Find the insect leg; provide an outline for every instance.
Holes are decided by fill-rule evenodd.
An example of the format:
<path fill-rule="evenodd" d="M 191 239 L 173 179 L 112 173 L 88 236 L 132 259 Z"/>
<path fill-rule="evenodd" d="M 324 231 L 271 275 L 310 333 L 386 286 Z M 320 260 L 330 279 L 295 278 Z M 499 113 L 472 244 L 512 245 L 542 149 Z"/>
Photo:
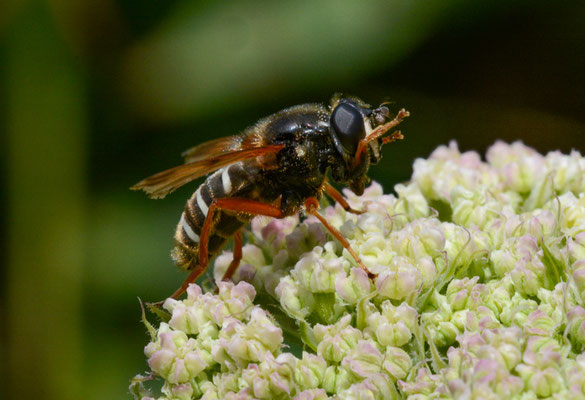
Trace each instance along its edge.
<path fill-rule="evenodd" d="M 324 186 L 325 192 L 333 199 L 337 202 L 348 212 L 356 214 L 363 214 L 364 211 L 354 209 L 350 207 L 350 206 L 340 193 L 327 181 L 325 181 Z"/>
<path fill-rule="evenodd" d="M 213 217 L 215 210 L 225 210 L 255 215 L 262 215 L 277 218 L 282 218 L 285 216 L 279 207 L 261 202 L 243 198 L 221 198 L 214 199 L 210 206 L 203 226 L 201 232 L 199 250 L 199 264 L 207 266 L 208 260 L 208 243 L 212 225 Z"/>
<path fill-rule="evenodd" d="M 176 299 L 183 294 L 186 290 L 189 284 L 194 282 L 205 270 L 206 265 L 197 264 L 182 284 L 170 297 Z"/>
<path fill-rule="evenodd" d="M 263 215 L 277 218 L 281 218 L 285 216 L 279 208 L 273 205 L 247 199 L 237 198 L 223 198 L 219 199 L 214 199 L 210 205 L 200 234 L 199 253 L 199 259 L 197 264 L 193 270 L 185 280 L 179 289 L 172 294 L 171 298 L 177 298 L 186 291 L 189 284 L 194 282 L 205 270 L 209 262 L 208 245 L 214 214 L 216 210 L 227 210 L 246 213 L 256 215 Z M 225 279 L 228 272 L 233 275 L 239 263 L 238 255 L 241 251 L 241 233 L 237 232 L 234 238 L 236 242 L 234 255 L 234 259 L 230 265 L 223 279 Z M 241 253 L 239 258 L 241 259 Z"/>
<path fill-rule="evenodd" d="M 369 271 L 357 254 L 351 247 L 349 243 L 338 230 L 329 223 L 322 215 L 318 213 L 319 204 L 317 199 L 314 197 L 306 199 L 305 203 L 306 211 L 311 214 L 318 218 L 319 220 L 329 231 L 342 245 L 346 249 L 347 249 L 358 264 L 366 273 L 370 279 L 374 280 L 378 276 L 370 271 Z"/>
<path fill-rule="evenodd" d="M 222 281 L 230 280 L 233 275 L 236 271 L 239 265 L 242 258 L 242 234 L 240 229 L 234 236 L 234 247 L 233 258 L 228 268 L 222 277 Z"/>
<path fill-rule="evenodd" d="M 357 166 L 361 162 L 361 158 L 362 154 L 366 151 L 367 146 L 370 141 L 375 140 L 386 134 L 389 130 L 400 124 L 402 120 L 410 115 L 409 112 L 402 108 L 398 113 L 394 119 L 384 124 L 378 126 L 368 135 L 360 141 L 354 157 L 353 166 Z M 399 131 L 392 134 L 385 142 L 386 143 L 397 140 L 404 138 Z"/>

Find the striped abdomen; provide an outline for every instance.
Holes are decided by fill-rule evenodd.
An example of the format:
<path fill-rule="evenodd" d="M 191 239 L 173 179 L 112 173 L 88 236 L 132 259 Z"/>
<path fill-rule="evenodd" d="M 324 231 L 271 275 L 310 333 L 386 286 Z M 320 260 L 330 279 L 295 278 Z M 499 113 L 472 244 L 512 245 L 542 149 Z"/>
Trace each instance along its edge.
<path fill-rule="evenodd" d="M 240 162 L 220 169 L 206 179 L 187 202 L 176 230 L 175 237 L 176 242 L 172 254 L 175 263 L 183 269 L 193 269 L 198 261 L 200 236 L 210 206 L 214 199 L 233 197 L 256 198 L 253 180 L 259 170 L 258 166 L 251 162 L 246 163 Z M 242 226 L 250 221 L 252 217 L 244 214 L 227 211 L 216 211 L 209 238 L 208 247 L 209 258 L 217 254 L 226 241 L 234 235 Z"/>

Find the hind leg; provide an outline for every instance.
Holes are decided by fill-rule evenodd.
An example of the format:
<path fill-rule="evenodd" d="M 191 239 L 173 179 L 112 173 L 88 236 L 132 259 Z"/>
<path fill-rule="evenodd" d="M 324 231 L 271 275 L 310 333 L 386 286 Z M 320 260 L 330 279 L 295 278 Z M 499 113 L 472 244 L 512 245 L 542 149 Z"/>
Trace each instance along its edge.
<path fill-rule="evenodd" d="M 209 208 L 205 221 L 201 230 L 198 261 L 196 266 L 178 289 L 170 296 L 176 299 L 184 293 L 189 285 L 195 281 L 205 270 L 209 261 L 208 244 L 211 233 L 213 218 L 215 211 L 222 210 L 227 210 L 245 213 L 255 215 L 262 215 L 280 218 L 285 217 L 279 208 L 269 204 L 242 198 L 229 198 L 225 199 L 214 199 Z M 229 279 L 238 268 L 242 255 L 242 240 L 241 233 L 239 230 L 234 237 L 235 242 L 234 257 L 222 280 Z"/>
<path fill-rule="evenodd" d="M 207 265 L 203 266 L 198 263 L 182 284 L 170 297 L 176 299 L 184 293 L 190 284 L 194 282 L 202 275 L 205 270 L 206 266 Z"/>

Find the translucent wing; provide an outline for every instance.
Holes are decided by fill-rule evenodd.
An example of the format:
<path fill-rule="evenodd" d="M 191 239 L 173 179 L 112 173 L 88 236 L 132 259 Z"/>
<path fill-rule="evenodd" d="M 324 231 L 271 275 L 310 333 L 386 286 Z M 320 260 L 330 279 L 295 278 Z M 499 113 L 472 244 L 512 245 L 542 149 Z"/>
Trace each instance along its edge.
<path fill-rule="evenodd" d="M 184 158 L 186 163 L 196 162 L 210 157 L 210 155 L 218 155 L 226 152 L 230 152 L 239 149 L 243 139 L 241 135 L 235 135 L 237 136 L 223 137 L 200 144 L 185 151 L 181 154 Z"/>
<path fill-rule="evenodd" d="M 268 145 L 259 147 L 230 151 L 224 148 L 223 152 L 219 154 L 215 153 L 204 158 L 204 153 L 199 152 L 202 149 L 210 149 L 215 147 L 214 143 L 219 143 L 221 139 L 217 139 L 195 147 L 187 151 L 186 159 L 195 161 L 166 170 L 151 176 L 143 180 L 130 188 L 133 190 L 143 190 L 150 198 L 163 198 L 168 194 L 189 182 L 195 179 L 208 174 L 216 170 L 231 164 L 271 153 L 276 153 L 282 149 L 285 145 Z"/>

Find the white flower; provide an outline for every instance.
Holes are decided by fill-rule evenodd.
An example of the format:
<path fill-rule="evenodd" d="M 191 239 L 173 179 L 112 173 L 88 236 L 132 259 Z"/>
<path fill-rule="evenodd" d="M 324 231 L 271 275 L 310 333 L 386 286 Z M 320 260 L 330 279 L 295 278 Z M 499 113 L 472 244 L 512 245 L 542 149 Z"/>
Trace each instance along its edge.
<path fill-rule="evenodd" d="M 297 216 L 280 220 L 254 218 L 249 243 L 244 246 L 241 265 L 232 283 L 218 282 L 218 293 L 204 293 L 198 285 L 189 286 L 186 300 L 167 299 L 163 309 L 171 315 L 155 327 L 146 323 L 152 339 L 144 349 L 152 375 L 163 381 L 159 396 L 146 393 L 147 379 L 138 376 L 133 382 L 133 392 L 145 399 L 320 399 L 465 398 L 490 399 L 585 398 L 585 159 L 578 153 L 541 155 L 521 143 L 497 143 L 488 150 L 486 163 L 476 152 L 461 153 L 454 142 L 438 148 L 429 158 L 416 160 L 411 181 L 395 186 L 396 195 L 384 195 L 381 185 L 373 183 L 360 197 L 344 190 L 350 206 L 366 212 L 357 216 L 336 205 L 319 211 L 340 231 L 376 279 L 369 278 L 347 250 L 312 217 L 302 220 Z M 215 278 L 220 279 L 233 256 L 226 251 L 215 260 Z"/>

